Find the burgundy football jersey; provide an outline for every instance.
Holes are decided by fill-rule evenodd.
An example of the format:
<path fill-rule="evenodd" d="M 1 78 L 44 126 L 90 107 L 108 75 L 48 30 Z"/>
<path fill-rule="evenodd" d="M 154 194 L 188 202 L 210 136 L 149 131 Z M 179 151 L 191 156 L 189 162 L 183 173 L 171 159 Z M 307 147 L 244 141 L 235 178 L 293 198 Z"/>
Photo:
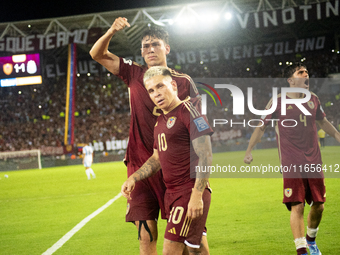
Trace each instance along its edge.
<path fill-rule="evenodd" d="M 130 121 L 129 140 L 126 154 L 125 161 L 130 162 L 139 166 L 142 166 L 153 153 L 153 132 L 156 121 L 161 112 L 154 104 L 150 98 L 148 93 L 143 84 L 143 77 L 148 67 L 140 65 L 133 61 L 120 58 L 120 68 L 118 77 L 119 77 L 128 85 L 130 101 L 130 113 L 131 111 Z M 182 101 L 188 96 L 197 97 L 198 93 L 197 89 L 192 79 L 188 75 L 179 73 L 175 70 L 169 69 L 172 75 L 172 78 L 177 82 L 178 88 L 178 96 Z"/>
<path fill-rule="evenodd" d="M 307 164 L 322 164 L 320 149 L 318 145 L 318 138 L 317 133 L 316 120 L 322 120 L 326 115 L 323 110 L 320 102 L 317 96 L 311 92 L 311 99 L 307 102 L 302 104 L 312 115 L 304 115 L 300 109 L 294 104 L 286 104 L 286 115 L 281 115 L 281 94 L 278 95 L 278 102 L 276 110 L 273 113 L 266 116 L 262 116 L 261 118 L 265 123 L 267 125 L 273 123 L 268 119 L 277 119 L 280 121 L 274 121 L 277 123 L 275 127 L 280 159 L 283 166 L 295 165 L 296 166 Z M 272 105 L 272 100 L 270 100 L 266 108 L 266 109 L 270 109 Z"/>
<path fill-rule="evenodd" d="M 205 116 L 202 116 L 189 100 L 185 100 L 169 113 L 159 116 L 154 130 L 154 148 L 158 150 L 161 165 L 163 173 L 163 177 L 168 193 L 176 192 L 193 188 L 194 187 L 195 179 L 190 177 L 190 173 L 194 173 L 199 159 L 193 148 L 192 141 L 196 138 L 205 135 L 212 135 L 213 131 L 210 126 Z"/>

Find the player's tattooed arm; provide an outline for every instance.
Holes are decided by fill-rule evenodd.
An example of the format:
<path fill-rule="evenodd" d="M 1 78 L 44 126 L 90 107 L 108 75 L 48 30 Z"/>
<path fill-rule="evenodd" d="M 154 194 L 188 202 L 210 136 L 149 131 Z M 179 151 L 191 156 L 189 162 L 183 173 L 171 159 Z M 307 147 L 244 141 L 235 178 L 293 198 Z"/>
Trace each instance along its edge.
<path fill-rule="evenodd" d="M 154 150 L 154 154 L 142 165 L 142 167 L 131 176 L 134 180 L 136 182 L 147 178 L 153 175 L 158 172 L 161 168 L 157 150 Z"/>
<path fill-rule="evenodd" d="M 205 135 L 195 139 L 192 141 L 195 152 L 198 155 L 199 159 L 198 165 L 196 168 L 196 180 L 194 189 L 198 191 L 203 192 L 205 188 L 208 181 L 210 175 L 210 171 L 206 171 L 211 167 L 212 161 L 212 150 L 210 137 L 209 135 Z"/>
<path fill-rule="evenodd" d="M 153 175 L 160 170 L 161 167 L 157 150 L 154 150 L 154 154 L 144 163 L 142 167 L 130 176 L 124 183 L 121 188 L 121 191 L 122 195 L 128 199 L 131 199 L 131 192 L 133 191 L 136 182 L 147 178 Z"/>
<path fill-rule="evenodd" d="M 197 138 L 192 141 L 194 149 L 199 158 L 198 166 L 195 169 L 196 178 L 194 187 L 192 190 L 191 196 L 188 204 L 187 217 L 190 219 L 194 219 L 199 217 L 203 215 L 203 198 L 202 200 L 203 193 L 207 184 L 210 173 L 208 170 L 212 163 L 212 150 L 211 145 L 210 136 L 206 135 Z"/>

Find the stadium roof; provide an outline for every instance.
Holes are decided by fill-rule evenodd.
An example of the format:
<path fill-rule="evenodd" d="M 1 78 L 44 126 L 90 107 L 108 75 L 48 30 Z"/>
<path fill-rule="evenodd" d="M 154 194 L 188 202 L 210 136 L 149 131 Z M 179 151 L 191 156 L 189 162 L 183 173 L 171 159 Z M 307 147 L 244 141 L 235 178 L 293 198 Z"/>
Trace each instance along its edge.
<path fill-rule="evenodd" d="M 61 31 L 68 32 L 78 29 L 82 29 L 101 28 L 102 33 L 108 29 L 117 17 L 126 17 L 131 24 L 131 28 L 126 28 L 121 32 L 116 34 L 112 40 L 109 49 L 118 55 L 138 55 L 140 51 L 140 37 L 143 31 L 149 26 L 153 24 L 166 27 L 170 35 L 172 49 L 178 50 L 210 44 L 237 43 L 247 43 L 257 41 L 274 40 L 292 38 L 302 38 L 306 36 L 315 36 L 319 34 L 334 33 L 339 30 L 340 19 L 326 19 L 301 23 L 297 22 L 292 25 L 280 26 L 274 26 L 270 28 L 246 29 L 239 29 L 220 22 L 209 27 L 203 25 L 229 11 L 240 14 L 261 12 L 265 11 L 270 12 L 307 5 L 328 2 L 321 0 L 229 0 L 225 1 L 211 1 L 196 3 L 155 7 L 131 9 L 88 14 L 56 18 L 22 21 L 6 23 L 0 23 L 0 40 L 8 36 L 17 37 L 25 37 L 32 34 L 41 34 L 46 35 L 50 33 L 56 33 Z M 180 19 L 191 16 L 197 20 L 193 23 L 200 25 L 194 29 L 188 27 Z M 83 52 L 87 52 L 92 45 L 82 45 Z M 207 16 L 210 12 L 213 16 Z"/>

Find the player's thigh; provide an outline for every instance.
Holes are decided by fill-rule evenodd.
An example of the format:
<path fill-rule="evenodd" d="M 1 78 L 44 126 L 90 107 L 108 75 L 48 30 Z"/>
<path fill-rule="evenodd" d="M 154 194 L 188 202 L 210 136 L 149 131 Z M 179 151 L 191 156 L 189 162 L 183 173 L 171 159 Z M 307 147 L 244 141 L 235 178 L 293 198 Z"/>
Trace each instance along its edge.
<path fill-rule="evenodd" d="M 153 220 L 147 220 L 145 221 L 136 221 L 134 222 L 138 231 L 138 236 L 140 241 L 149 243 L 154 242 L 156 242 L 158 238 L 158 232 L 157 221 Z"/>
<path fill-rule="evenodd" d="M 164 240 L 163 247 L 163 255 L 182 255 L 184 251 L 185 247 L 184 243 L 177 242 L 169 240 L 165 238 Z"/>

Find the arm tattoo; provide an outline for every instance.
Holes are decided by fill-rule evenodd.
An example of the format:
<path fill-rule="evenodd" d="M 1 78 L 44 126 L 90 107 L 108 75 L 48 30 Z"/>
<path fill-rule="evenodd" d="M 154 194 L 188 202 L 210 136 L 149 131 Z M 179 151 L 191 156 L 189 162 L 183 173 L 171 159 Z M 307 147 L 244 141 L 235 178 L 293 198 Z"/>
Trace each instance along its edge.
<path fill-rule="evenodd" d="M 195 151 L 199 158 L 198 167 L 202 170 L 204 169 L 205 171 L 197 171 L 196 174 L 195 188 L 199 191 L 203 192 L 207 184 L 210 174 L 210 169 L 212 162 L 212 151 L 210 139 L 210 136 L 206 135 L 204 135 L 193 140 L 193 146 Z"/>
<path fill-rule="evenodd" d="M 152 157 L 150 157 L 143 165 L 140 169 L 133 174 L 134 176 L 133 178 L 136 182 L 147 178 L 153 175 L 160 170 L 161 167 L 160 164 L 159 160 L 156 159 Z"/>

